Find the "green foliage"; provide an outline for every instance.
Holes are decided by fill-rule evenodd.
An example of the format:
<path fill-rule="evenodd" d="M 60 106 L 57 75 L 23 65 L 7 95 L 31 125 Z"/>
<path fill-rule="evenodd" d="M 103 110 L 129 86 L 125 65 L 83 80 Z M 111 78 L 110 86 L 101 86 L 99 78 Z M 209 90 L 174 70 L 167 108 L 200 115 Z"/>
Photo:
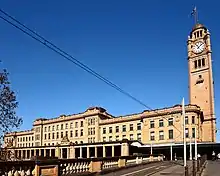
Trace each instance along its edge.
<path fill-rule="evenodd" d="M 5 133 L 8 132 L 14 128 L 18 128 L 22 123 L 23 122 L 21 118 L 19 118 L 16 114 L 16 108 L 18 107 L 18 103 L 16 100 L 16 96 L 14 92 L 10 89 L 10 83 L 8 79 L 8 73 L 5 69 L 1 72 L 0 73 L 0 137 L 2 137 L 4 132 Z"/>

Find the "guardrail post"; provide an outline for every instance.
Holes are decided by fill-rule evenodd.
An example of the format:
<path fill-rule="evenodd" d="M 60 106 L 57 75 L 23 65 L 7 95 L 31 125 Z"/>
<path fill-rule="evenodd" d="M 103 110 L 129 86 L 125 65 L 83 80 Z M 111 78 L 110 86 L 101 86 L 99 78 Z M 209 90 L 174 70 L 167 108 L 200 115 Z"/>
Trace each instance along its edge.
<path fill-rule="evenodd" d="M 185 176 L 189 176 L 188 171 L 188 166 L 185 166 Z"/>
<path fill-rule="evenodd" d="M 195 160 L 193 160 L 193 166 L 192 173 L 193 171 L 192 175 L 195 176 L 196 176 L 196 171 L 195 164 Z"/>

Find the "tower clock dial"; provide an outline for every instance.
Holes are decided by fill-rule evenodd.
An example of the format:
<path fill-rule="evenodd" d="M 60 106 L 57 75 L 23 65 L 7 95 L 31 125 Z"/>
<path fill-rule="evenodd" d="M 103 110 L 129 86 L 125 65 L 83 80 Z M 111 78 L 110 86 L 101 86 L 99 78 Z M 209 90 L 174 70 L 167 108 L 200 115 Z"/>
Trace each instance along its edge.
<path fill-rule="evenodd" d="M 198 42 L 196 42 L 193 47 L 193 52 L 197 54 L 202 52 L 205 48 L 205 43 L 200 41 Z"/>

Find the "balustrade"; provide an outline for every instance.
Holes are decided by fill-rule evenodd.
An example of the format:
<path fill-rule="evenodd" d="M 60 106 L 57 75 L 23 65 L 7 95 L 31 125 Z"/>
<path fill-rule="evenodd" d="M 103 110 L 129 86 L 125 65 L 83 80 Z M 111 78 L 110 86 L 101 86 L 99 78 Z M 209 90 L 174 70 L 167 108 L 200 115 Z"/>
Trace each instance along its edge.
<path fill-rule="evenodd" d="M 124 156 L 122 157 L 97 158 L 67 159 L 57 159 L 43 160 L 39 160 L 39 158 L 36 158 L 36 160 L 24 161 L 13 161 L 1 162 L 0 160 L 0 176 L 34 176 L 38 175 L 42 172 L 49 173 L 51 174 L 51 167 L 53 171 L 54 172 L 59 173 L 60 176 L 69 176 L 73 175 L 77 173 L 84 173 L 99 172 L 102 170 L 122 167 L 127 165 L 128 166 L 132 164 L 140 164 L 143 162 L 157 160 L 157 161 L 161 159 L 161 157 L 145 156 L 146 157 L 140 156 Z"/>

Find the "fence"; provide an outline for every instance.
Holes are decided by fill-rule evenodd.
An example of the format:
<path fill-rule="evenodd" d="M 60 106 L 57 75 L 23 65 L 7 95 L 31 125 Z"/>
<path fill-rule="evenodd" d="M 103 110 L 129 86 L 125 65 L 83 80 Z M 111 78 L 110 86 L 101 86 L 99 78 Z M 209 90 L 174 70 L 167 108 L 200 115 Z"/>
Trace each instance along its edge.
<path fill-rule="evenodd" d="M 204 155 L 200 158 L 202 159 L 198 159 L 197 161 L 194 160 L 189 164 L 185 167 L 185 176 L 192 176 L 201 175 L 202 170 L 207 160 L 207 155 Z"/>
<path fill-rule="evenodd" d="M 146 155 L 140 156 L 126 156 L 120 157 L 92 158 L 70 159 L 60 159 L 42 160 L 38 160 L 38 158 L 34 161 L 16 161 L 0 162 L 0 176 L 39 176 L 43 175 L 52 176 L 68 176 L 80 174 L 80 175 L 84 174 L 86 175 L 99 172 L 109 171 L 131 166 L 138 164 L 161 161 L 163 160 L 163 157 L 159 155 L 158 156 Z"/>

